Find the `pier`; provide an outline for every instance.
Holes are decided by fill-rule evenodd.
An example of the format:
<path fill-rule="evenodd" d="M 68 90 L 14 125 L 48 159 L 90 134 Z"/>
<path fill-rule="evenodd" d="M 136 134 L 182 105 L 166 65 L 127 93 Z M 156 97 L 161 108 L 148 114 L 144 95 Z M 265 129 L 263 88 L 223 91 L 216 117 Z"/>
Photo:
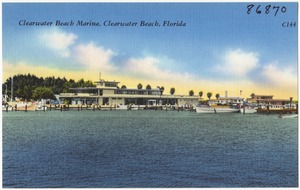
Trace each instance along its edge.
<path fill-rule="evenodd" d="M 44 111 L 42 112 L 51 111 L 83 111 L 87 110 L 92 111 L 112 111 L 125 110 L 130 111 L 139 110 L 143 110 L 168 111 L 173 111 L 182 112 L 184 111 L 195 112 L 195 107 L 191 106 L 169 105 L 126 105 L 125 108 L 123 106 L 122 108 L 116 105 L 98 105 L 94 104 L 90 105 L 84 104 L 79 105 L 59 104 L 48 104 L 38 107 L 36 105 L 26 106 L 28 105 L 23 106 L 19 106 L 16 104 L 12 106 L 11 105 L 7 105 L 2 107 L 2 111 L 8 112 L 9 111 L 14 111 L 12 112 L 21 111 Z"/>

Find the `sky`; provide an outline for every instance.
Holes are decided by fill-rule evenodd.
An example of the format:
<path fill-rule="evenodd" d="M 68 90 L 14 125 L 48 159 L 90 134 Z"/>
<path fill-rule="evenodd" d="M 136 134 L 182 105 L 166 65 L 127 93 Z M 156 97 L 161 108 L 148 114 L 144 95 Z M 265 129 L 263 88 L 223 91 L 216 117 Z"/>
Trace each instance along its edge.
<path fill-rule="evenodd" d="M 191 89 L 197 94 L 202 90 L 205 98 L 207 92 L 212 92 L 214 97 L 218 92 L 222 98 L 227 90 L 229 96 L 239 96 L 247 98 L 253 93 L 260 95 L 274 95 L 274 98 L 288 99 L 291 97 L 298 98 L 298 44 L 298 26 L 283 27 L 288 23 L 298 23 L 297 3 L 260 3 L 256 2 L 250 13 L 247 13 L 247 6 L 251 3 L 2 3 L 2 81 L 15 74 L 33 74 L 43 77 L 52 76 L 78 80 L 82 78 L 86 80 L 98 81 L 100 72 L 102 79 L 119 81 L 120 85 L 125 85 L 129 88 L 136 88 L 138 83 L 142 83 L 145 88 L 148 83 L 154 88 L 158 86 L 165 86 L 165 94 L 169 93 L 171 87 L 175 87 L 175 94 L 187 95 Z M 136 26 L 103 26 L 109 22 L 114 23 L 118 22 L 129 23 L 137 23 Z M 77 26 L 78 21 L 97 23 L 101 26 Z M 44 26 L 30 25 L 34 22 L 52 22 L 52 26 Z M 185 26 L 164 26 L 165 21 L 172 23 L 181 23 Z M 142 21 L 153 24 L 155 26 L 141 26 Z M 267 5 L 272 5 L 267 15 L 265 11 Z M 56 26 L 57 21 L 70 25 Z M 256 13 L 256 8 L 260 5 L 261 14 Z M 274 6 L 280 6 L 276 16 Z"/>

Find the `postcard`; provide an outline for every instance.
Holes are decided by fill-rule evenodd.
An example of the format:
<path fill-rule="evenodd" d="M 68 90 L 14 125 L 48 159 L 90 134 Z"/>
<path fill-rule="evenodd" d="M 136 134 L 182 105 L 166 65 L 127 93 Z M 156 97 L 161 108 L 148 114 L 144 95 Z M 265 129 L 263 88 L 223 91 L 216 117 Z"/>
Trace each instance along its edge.
<path fill-rule="evenodd" d="M 224 188 L 272 188 L 298 188 L 298 2 L 161 2 L 157 3 L 127 2 L 81 2 L 15 3 L 3 2 L 2 10 L 2 188 Z"/>

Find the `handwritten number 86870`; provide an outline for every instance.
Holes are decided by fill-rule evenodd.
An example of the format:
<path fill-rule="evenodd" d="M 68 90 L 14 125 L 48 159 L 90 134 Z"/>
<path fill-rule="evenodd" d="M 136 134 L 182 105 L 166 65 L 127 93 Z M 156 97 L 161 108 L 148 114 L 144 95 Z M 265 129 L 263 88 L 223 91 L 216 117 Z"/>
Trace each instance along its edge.
<path fill-rule="evenodd" d="M 264 12 L 265 14 L 269 14 L 272 10 L 274 12 L 274 16 L 276 16 L 279 11 L 282 13 L 284 13 L 288 10 L 287 9 L 285 6 L 279 7 L 281 6 L 273 6 L 273 7 L 270 5 L 268 5 L 264 7 Z M 256 6 L 252 4 L 251 4 L 247 6 L 247 14 L 250 14 L 251 13 L 251 9 Z M 257 14 L 261 14 L 262 13 L 261 6 L 262 5 L 258 5 L 256 8 L 256 12 Z"/>

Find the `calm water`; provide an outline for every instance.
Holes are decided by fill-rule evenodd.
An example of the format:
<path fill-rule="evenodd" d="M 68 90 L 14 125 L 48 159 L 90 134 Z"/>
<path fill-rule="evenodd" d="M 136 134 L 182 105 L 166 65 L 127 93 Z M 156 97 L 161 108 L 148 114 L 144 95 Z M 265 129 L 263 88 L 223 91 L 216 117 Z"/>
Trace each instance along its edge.
<path fill-rule="evenodd" d="M 212 114 L 200 114 L 187 112 L 141 111 L 71 111 L 65 112 L 51 111 L 46 112 L 26 112 L 3 113 L 3 187 L 10 187 L 171 187 L 298 187 L 298 120 L 293 118 L 287 119 L 279 119 L 274 115 Z"/>

